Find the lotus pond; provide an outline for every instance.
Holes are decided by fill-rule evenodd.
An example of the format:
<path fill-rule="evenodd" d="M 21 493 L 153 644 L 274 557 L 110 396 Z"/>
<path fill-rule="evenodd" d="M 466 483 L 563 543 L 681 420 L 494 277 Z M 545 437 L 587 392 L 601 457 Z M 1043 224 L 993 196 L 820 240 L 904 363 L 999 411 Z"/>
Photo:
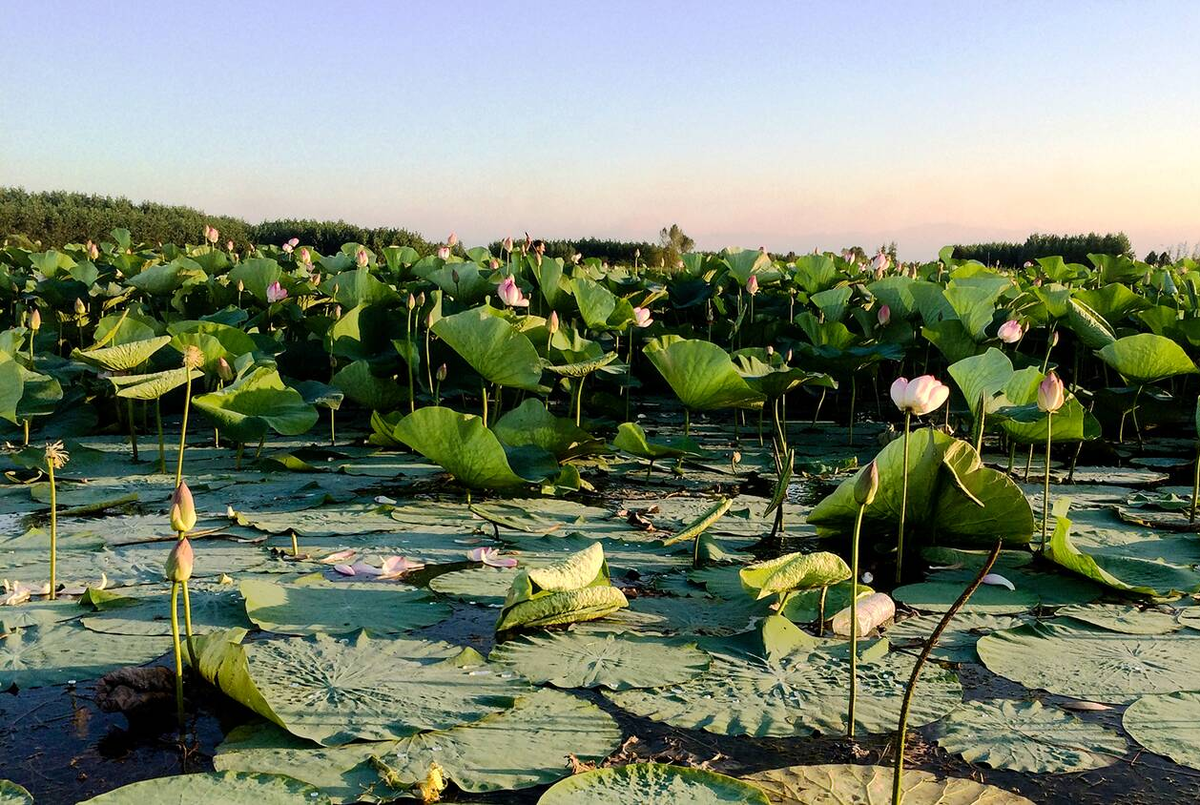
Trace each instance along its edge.
<path fill-rule="evenodd" d="M 140 245 L 119 229 L 106 242 L 45 251 L 0 249 L 0 433 L 7 442 L 0 465 L 0 803 L 381 802 L 396 800 L 555 803 L 1174 803 L 1200 800 L 1200 526 L 1196 519 L 1200 267 L 1187 260 L 1161 267 L 1103 254 L 1082 266 L 1050 257 L 1011 271 L 953 259 L 902 265 L 823 253 L 784 263 L 756 250 L 687 255 L 673 272 L 543 258 L 534 242 L 491 253 L 449 242 L 433 256 L 349 245 L 329 256 L 292 242 L 236 254 L 207 231 L 202 246 Z"/>

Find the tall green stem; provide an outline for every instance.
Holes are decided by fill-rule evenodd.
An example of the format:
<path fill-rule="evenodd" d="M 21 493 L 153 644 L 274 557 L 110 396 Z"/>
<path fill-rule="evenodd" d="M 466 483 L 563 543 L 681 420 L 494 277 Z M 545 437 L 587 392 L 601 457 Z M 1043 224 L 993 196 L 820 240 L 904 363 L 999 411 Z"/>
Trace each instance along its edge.
<path fill-rule="evenodd" d="M 1043 516 L 1040 551 L 1044 554 L 1047 536 L 1050 505 L 1050 467 L 1051 453 L 1053 412 L 1047 412 L 1047 428 L 1046 449 L 1044 473 L 1043 506 Z"/>
<path fill-rule="evenodd" d="M 194 668 L 197 664 L 197 656 L 194 646 L 194 642 L 188 582 L 184 580 L 181 584 L 184 609 L 185 631 L 188 650 L 190 661 Z"/>
<path fill-rule="evenodd" d="M 975 447 L 976 453 L 982 456 L 982 446 L 984 435 L 986 420 L 986 394 L 981 395 L 977 426 L 977 430 Z"/>
<path fill-rule="evenodd" d="M 905 416 L 903 443 L 902 497 L 897 540 L 897 549 L 895 579 L 896 584 L 900 584 L 902 577 L 902 565 L 904 553 L 904 537 L 907 509 L 909 469 L 909 451 L 911 412 L 906 411 Z"/>
<path fill-rule="evenodd" d="M 486 427 L 488 423 L 488 393 L 485 381 L 481 384 L 482 404 L 482 417 L 483 425 Z"/>
<path fill-rule="evenodd" d="M 172 632 L 175 667 L 175 689 L 178 721 L 181 728 L 184 726 L 185 720 L 183 689 L 182 651 L 177 607 L 179 592 L 179 582 L 172 582 L 170 600 L 171 628 Z"/>
<path fill-rule="evenodd" d="M 187 378 L 185 384 L 185 397 L 184 404 L 177 464 L 175 480 L 175 488 L 178 488 L 182 481 L 182 473 L 185 453 L 187 428 L 191 395 L 191 368 L 187 366 Z"/>
<path fill-rule="evenodd" d="M 1194 475 L 1192 503 L 1189 518 L 1189 523 L 1194 523 L 1196 520 L 1198 502 L 1200 502 L 1200 447 L 1198 447 Z"/>
<path fill-rule="evenodd" d="M 406 333 L 406 351 L 405 360 L 407 375 L 409 393 L 410 413 L 415 411 L 415 400 L 414 377 L 412 366 L 414 348 L 412 338 L 412 313 L 410 309 L 407 316 Z"/>
<path fill-rule="evenodd" d="M 857 683 L 857 654 L 858 624 L 857 611 L 859 568 L 859 538 L 866 505 L 859 505 L 853 535 L 851 551 L 851 568 L 850 637 L 850 687 L 847 717 L 847 737 L 854 739 Z"/>
<path fill-rule="evenodd" d="M 575 419 L 575 423 L 577 427 L 581 425 L 582 413 L 582 398 L 585 376 L 580 376 L 577 381 L 576 392 Z"/>
<path fill-rule="evenodd" d="M 161 398 L 155 398 L 155 417 L 158 440 L 159 466 L 159 473 L 166 474 L 165 457 L 165 442 L 162 424 L 161 409 Z"/>
<path fill-rule="evenodd" d="M 50 580 L 49 599 L 56 600 L 56 560 L 57 526 L 56 487 L 54 472 L 54 462 L 51 458 L 47 463 L 47 468 L 50 491 Z"/>
<path fill-rule="evenodd" d="M 136 423 L 134 413 L 134 401 L 132 397 L 127 400 L 127 414 L 133 462 L 139 461 L 136 429 Z"/>

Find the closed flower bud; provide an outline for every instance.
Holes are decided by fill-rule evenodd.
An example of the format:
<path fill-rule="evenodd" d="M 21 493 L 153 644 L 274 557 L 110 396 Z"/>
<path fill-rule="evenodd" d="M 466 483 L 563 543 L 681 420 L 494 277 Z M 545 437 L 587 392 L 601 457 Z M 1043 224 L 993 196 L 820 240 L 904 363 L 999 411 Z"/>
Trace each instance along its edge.
<path fill-rule="evenodd" d="M 437 379 L 439 383 L 444 381 L 446 379 L 448 372 L 447 365 L 444 363 L 438 367 L 436 374 Z"/>
<path fill-rule="evenodd" d="M 854 496 L 856 503 L 860 506 L 868 506 L 874 501 L 879 487 L 879 476 L 876 462 L 872 461 L 861 471 L 856 481 L 854 489 Z"/>
<path fill-rule="evenodd" d="M 84 316 L 87 311 L 86 305 L 80 297 L 76 297 L 74 305 L 74 311 L 77 316 Z"/>
<path fill-rule="evenodd" d="M 192 574 L 194 563 L 194 553 L 189 541 L 184 538 L 177 541 L 168 555 L 165 565 L 165 576 L 167 580 L 175 583 L 188 581 Z"/>
<path fill-rule="evenodd" d="M 1051 413 L 1057 412 L 1063 405 L 1065 401 L 1065 392 L 1064 385 L 1055 372 L 1051 371 L 1039 385 L 1037 392 L 1037 404 L 1040 411 Z"/>
<path fill-rule="evenodd" d="M 416 306 L 416 299 L 414 295 L 410 293 L 407 298 L 407 307 L 411 312 Z"/>
<path fill-rule="evenodd" d="M 234 373 L 226 358 L 222 357 L 217 359 L 216 370 L 218 376 L 222 382 L 230 382 L 234 377 Z"/>
<path fill-rule="evenodd" d="M 40 329 L 42 322 L 40 311 L 36 308 L 34 308 L 29 319 L 29 328 L 36 333 Z"/>
<path fill-rule="evenodd" d="M 185 533 L 193 529 L 197 521 L 194 499 L 186 482 L 181 482 L 171 497 L 170 522 L 173 530 L 180 533 Z"/>
<path fill-rule="evenodd" d="M 559 330 L 560 324 L 558 315 L 556 311 L 552 311 L 548 321 L 548 332 L 553 335 Z"/>

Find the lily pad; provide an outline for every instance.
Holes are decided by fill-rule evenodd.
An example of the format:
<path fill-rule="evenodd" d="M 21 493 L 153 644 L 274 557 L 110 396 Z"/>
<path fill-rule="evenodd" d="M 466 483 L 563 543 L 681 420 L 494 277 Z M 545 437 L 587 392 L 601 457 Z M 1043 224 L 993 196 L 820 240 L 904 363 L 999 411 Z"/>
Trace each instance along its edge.
<path fill-rule="evenodd" d="M 118 667 L 144 664 L 166 653 L 170 647 L 169 641 L 158 638 L 100 634 L 74 624 L 63 623 L 25 628 L 7 635 L 0 642 L 0 691 L 16 684 L 20 689 L 62 684 L 74 680 L 80 681 L 95 679 Z"/>
<path fill-rule="evenodd" d="M 958 663 L 979 661 L 975 646 L 982 635 L 1020 625 L 1018 620 L 1008 617 L 960 612 L 955 615 L 932 651 L 931 657 L 945 661 Z M 909 647 L 917 651 L 925 644 L 942 618 L 942 614 L 911 617 L 897 623 L 886 631 L 884 636 L 890 641 L 893 647 Z"/>
<path fill-rule="evenodd" d="M 1150 751 L 1168 757 L 1176 763 L 1200 770 L 1200 733 L 1196 727 L 1200 722 L 1200 692 L 1183 692 L 1165 695 L 1153 695 L 1140 698 L 1127 709 L 1122 718 L 1122 724 L 1136 742 Z"/>
<path fill-rule="evenodd" d="M 705 671 L 709 665 L 709 656 L 692 644 L 654 637 L 617 634 L 587 634 L 575 632 L 546 636 L 531 636 L 505 642 L 494 649 L 488 657 L 491 662 L 510 666 L 534 684 L 548 684 L 561 688 L 587 688 L 602 687 L 612 690 L 653 687 L 683 682 Z"/>
<path fill-rule="evenodd" d="M 893 767 L 846 764 L 797 766 L 760 772 L 744 778 L 765 789 L 772 803 L 782 805 L 836 805 L 843 803 L 883 804 L 892 802 Z M 904 805 L 1034 805 L 1031 800 L 1006 790 L 963 778 L 939 778 L 928 772 L 915 769 L 905 769 L 901 786 Z"/>
<path fill-rule="evenodd" d="M 431 579 L 428 586 L 434 592 L 473 604 L 501 607 L 518 571 L 513 569 L 482 566 L 441 574 Z"/>
<path fill-rule="evenodd" d="M 93 631 L 110 634 L 153 636 L 170 636 L 170 598 L 166 593 L 132 600 L 129 606 L 121 606 L 84 617 L 81 621 L 82 625 Z M 225 589 L 200 587 L 193 581 L 189 590 L 194 634 L 202 634 L 213 630 L 249 626 L 244 607 L 236 590 L 231 587 Z M 179 609 L 182 614 L 182 598 Z"/>
<path fill-rule="evenodd" d="M 424 591 L 387 583 L 355 582 L 338 582 L 314 584 L 285 584 L 249 579 L 241 583 L 240 588 L 245 601 L 246 614 L 261 629 L 278 633 L 298 635 L 329 634 L 347 634 L 364 629 L 375 635 L 395 634 L 429 626 L 451 616 L 449 605 L 436 601 Z"/>
<path fill-rule="evenodd" d="M 654 763 L 638 763 L 597 769 L 565 779 L 548 789 L 538 801 L 538 805 L 677 805 L 682 802 L 691 805 L 731 805 L 738 802 L 747 805 L 768 805 L 769 801 L 763 791 L 755 786 L 721 774 L 701 769 Z"/>
<path fill-rule="evenodd" d="M 0 780 L 0 805 L 33 805 L 34 801 L 32 795 L 23 787 L 13 782 L 6 780 Z"/>
<path fill-rule="evenodd" d="M 996 768 L 1029 773 L 1060 773 L 1084 771 L 1110 765 L 1126 753 L 1127 743 L 1120 734 L 1057 709 L 1044 706 L 1036 700 L 1025 702 L 998 700 L 967 702 L 943 719 L 935 728 L 938 744 L 947 751 L 961 756 L 968 762 Z"/>
<path fill-rule="evenodd" d="M 1144 610 L 1132 605 L 1104 604 L 1093 603 L 1063 607 L 1055 613 L 1061 617 L 1069 617 L 1108 630 L 1125 634 L 1140 635 L 1157 635 L 1166 634 L 1182 628 L 1185 624 L 1172 614 L 1153 610 Z"/>
<path fill-rule="evenodd" d="M 766 602 L 758 603 L 744 598 L 731 601 L 709 598 L 640 597 L 630 601 L 630 612 L 637 617 L 638 629 L 667 634 L 728 635 L 744 631 L 755 622 L 769 613 Z"/>
<path fill-rule="evenodd" d="M 330 800 L 313 787 L 291 777 L 235 772 L 213 772 L 161 777 L 130 784 L 85 801 L 82 805 L 174 805 L 197 802 L 218 802 L 229 805 L 295 805 L 300 802 L 329 805 Z"/>
<path fill-rule="evenodd" d="M 845 580 L 851 576 L 851 569 L 838 555 L 827 552 L 818 552 L 809 554 L 793 553 L 770 560 L 749 565 L 741 569 L 739 575 L 744 586 L 753 591 L 756 599 L 761 599 L 777 593 L 829 586 Z"/>
<path fill-rule="evenodd" d="M 1035 592 L 1019 588 L 1014 591 L 1001 586 L 980 586 L 961 610 L 965 614 L 987 615 L 992 616 L 1017 614 L 1032 610 L 1040 604 L 1040 598 Z M 965 589 L 966 583 L 954 581 L 929 581 L 902 586 L 893 590 L 893 598 L 918 611 L 943 613 L 949 610 Z"/>

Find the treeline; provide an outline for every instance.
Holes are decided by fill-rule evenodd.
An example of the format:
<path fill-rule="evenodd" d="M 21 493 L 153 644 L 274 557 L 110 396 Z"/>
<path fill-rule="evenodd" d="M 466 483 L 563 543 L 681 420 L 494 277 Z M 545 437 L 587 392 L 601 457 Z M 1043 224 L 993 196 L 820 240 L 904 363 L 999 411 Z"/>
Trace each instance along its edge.
<path fill-rule="evenodd" d="M 586 238 L 575 240 L 544 240 L 546 256 L 559 257 L 569 263 L 575 254 L 579 254 L 583 258 L 598 258 L 612 265 L 632 265 L 636 259 L 639 265 L 648 265 L 657 267 L 663 261 L 665 252 L 661 245 L 644 242 L 621 241 L 593 238 Z M 503 245 L 502 241 L 496 241 L 488 245 L 488 249 L 494 254 L 500 254 Z M 518 248 L 524 239 L 523 233 L 519 240 L 514 236 L 515 244 Z"/>
<path fill-rule="evenodd" d="M 326 254 L 335 252 L 346 242 L 358 242 L 376 251 L 386 246 L 410 246 L 422 253 L 430 252 L 433 246 L 419 235 L 408 230 L 393 228 L 364 228 L 341 221 L 287 220 L 268 221 L 255 225 L 239 218 L 210 214 L 190 207 L 149 202 L 135 203 L 126 198 L 60 191 L 29 192 L 19 188 L 0 188 L 0 238 L 24 238 L 48 248 L 74 243 L 109 240 L 113 228 L 128 229 L 134 242 L 157 243 L 198 243 L 206 225 L 219 229 L 221 245 L 230 239 L 240 251 L 253 244 L 280 244 L 294 237 Z"/>
<path fill-rule="evenodd" d="M 990 265 L 998 264 L 1004 267 L 1017 267 L 1041 257 L 1061 256 L 1066 262 L 1089 264 L 1087 254 L 1122 254 L 1133 257 L 1132 246 L 1127 236 L 1123 232 L 1114 234 L 1059 235 L 1031 234 L 1024 243 L 1000 242 L 960 245 L 954 247 L 954 258 L 971 259 Z"/>

